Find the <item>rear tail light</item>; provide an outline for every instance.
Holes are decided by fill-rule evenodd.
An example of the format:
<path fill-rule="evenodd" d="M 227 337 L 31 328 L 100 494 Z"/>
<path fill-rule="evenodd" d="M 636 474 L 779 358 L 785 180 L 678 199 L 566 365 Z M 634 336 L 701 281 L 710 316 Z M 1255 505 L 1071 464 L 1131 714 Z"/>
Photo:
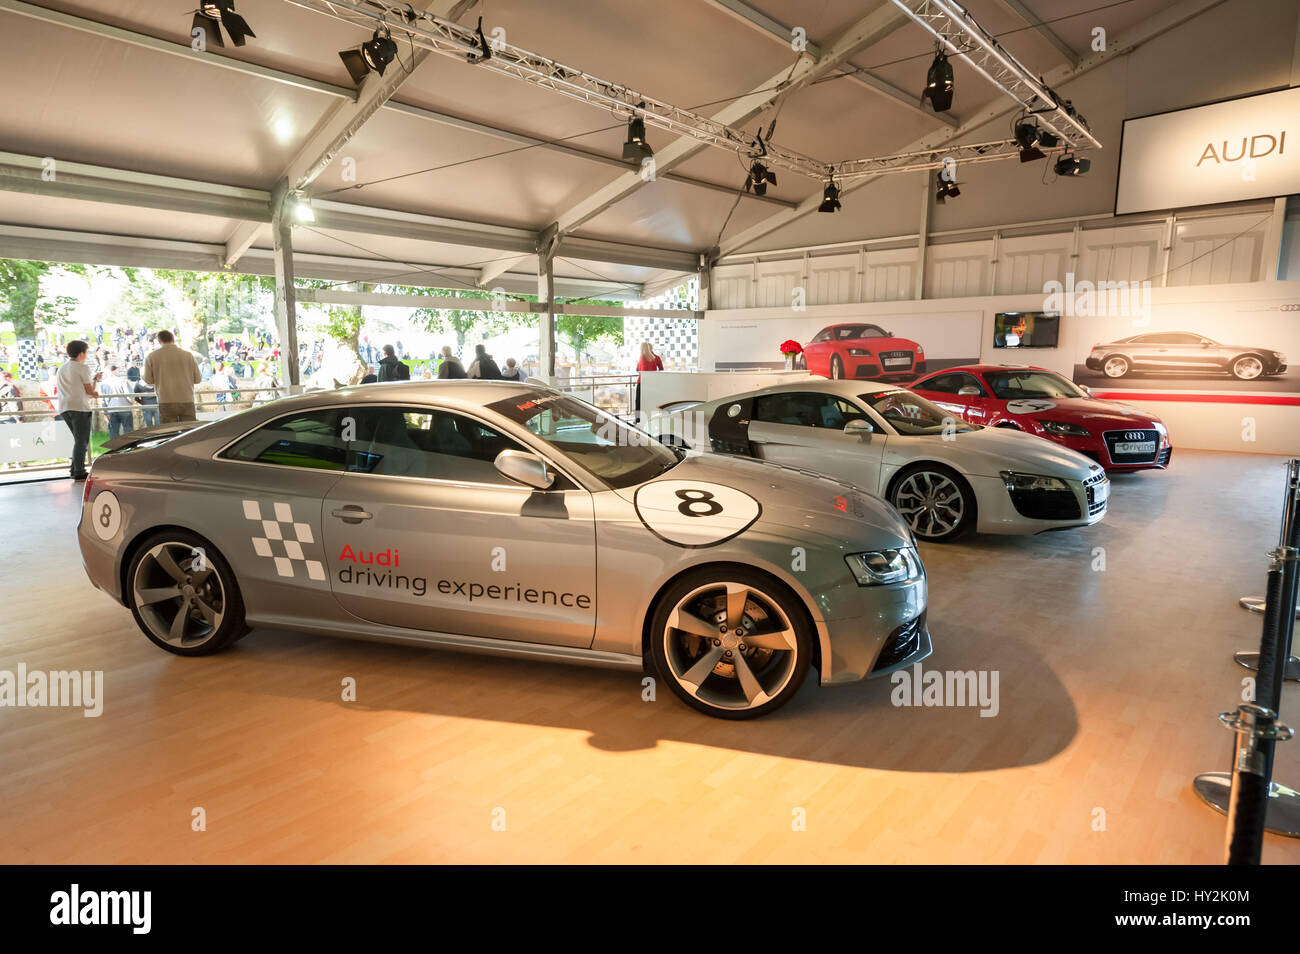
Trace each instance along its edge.
<path fill-rule="evenodd" d="M 83 500 L 83 504 L 89 501 L 92 495 L 92 489 L 95 482 L 93 477 L 89 476 L 84 480 Z"/>

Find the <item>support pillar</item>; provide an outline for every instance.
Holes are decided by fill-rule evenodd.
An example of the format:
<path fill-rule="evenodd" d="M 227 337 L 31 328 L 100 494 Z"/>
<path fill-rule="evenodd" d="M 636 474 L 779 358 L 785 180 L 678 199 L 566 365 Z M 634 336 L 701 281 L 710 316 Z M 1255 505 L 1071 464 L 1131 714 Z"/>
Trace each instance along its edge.
<path fill-rule="evenodd" d="M 296 322 L 296 298 L 291 231 L 292 225 L 289 203 L 288 179 L 281 181 L 272 193 L 272 227 L 275 273 L 275 291 L 274 296 L 275 318 L 281 351 L 281 382 L 296 392 L 300 387 L 299 351 Z"/>
<path fill-rule="evenodd" d="M 555 335 L 556 315 L 556 304 L 554 298 L 553 258 L 558 240 L 558 227 L 552 224 L 542 235 L 538 247 L 539 346 L 539 376 L 553 381 L 556 373 L 556 339 Z"/>

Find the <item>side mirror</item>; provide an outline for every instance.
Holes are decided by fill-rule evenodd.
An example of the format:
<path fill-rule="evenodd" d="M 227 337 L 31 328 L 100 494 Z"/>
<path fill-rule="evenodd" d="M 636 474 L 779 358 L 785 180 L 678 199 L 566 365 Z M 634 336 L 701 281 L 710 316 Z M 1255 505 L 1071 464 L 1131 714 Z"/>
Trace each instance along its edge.
<path fill-rule="evenodd" d="M 865 439 L 874 432 L 874 428 L 870 422 L 861 418 L 851 420 L 845 424 L 843 431 L 846 436 L 854 436 Z"/>
<path fill-rule="evenodd" d="M 979 388 L 973 385 L 967 385 L 960 388 L 957 393 L 960 396 L 980 396 L 981 393 Z"/>
<path fill-rule="evenodd" d="M 548 490 L 554 483 L 555 477 L 541 457 L 528 452 L 512 450 L 502 450 L 495 459 L 494 464 L 499 473 L 515 481 L 539 490 Z"/>
<path fill-rule="evenodd" d="M 1090 387 L 1085 385 L 1080 385 L 1081 390 L 1085 392 L 1088 396 L 1092 396 L 1092 391 Z"/>

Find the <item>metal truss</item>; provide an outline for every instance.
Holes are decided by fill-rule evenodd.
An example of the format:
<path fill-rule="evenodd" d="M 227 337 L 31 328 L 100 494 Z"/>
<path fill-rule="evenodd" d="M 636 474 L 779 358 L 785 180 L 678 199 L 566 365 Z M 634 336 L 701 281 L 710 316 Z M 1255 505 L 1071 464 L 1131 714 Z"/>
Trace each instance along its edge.
<path fill-rule="evenodd" d="M 290 3 L 372 31 L 384 28 L 396 39 L 406 39 L 415 46 L 606 109 L 625 121 L 638 116 L 648 125 L 730 151 L 770 167 L 783 168 L 814 180 L 847 180 L 885 173 L 941 168 L 945 156 L 960 162 L 1013 158 L 1015 141 L 949 147 L 941 154 L 928 152 L 828 163 L 760 139 L 747 132 L 496 39 L 489 39 L 479 31 L 406 5 L 379 0 L 285 0 Z M 1047 99 L 1051 94 L 1030 78 L 1036 88 L 1031 98 L 1017 99 L 1027 108 L 1041 101 L 1040 124 L 1058 133 L 1068 145 L 1078 138 L 1061 132 L 1061 127 L 1080 130 L 1090 142 L 1099 145 L 1084 126 Z M 948 14 L 930 10 L 942 4 L 957 7 L 948 0 L 892 0 L 932 33 L 931 20 Z M 982 40 L 992 47 L 988 57 L 998 56 L 1005 70 L 1029 73 L 977 26 Z M 958 43 L 965 34 L 957 25 L 945 27 Z M 973 62 L 977 69 L 996 83 L 987 71 Z M 1057 112 L 1071 120 L 1073 126 L 1056 117 Z M 400 53 L 398 60 L 388 68 L 402 68 Z M 918 14 L 912 7 L 931 11 Z"/>
<path fill-rule="evenodd" d="M 895 5 L 931 34 L 954 55 L 962 59 L 1021 106 L 1026 112 L 1036 115 L 1040 125 L 1057 134 L 1067 146 L 1077 147 L 1082 141 L 1101 149 L 1101 144 L 1089 129 L 1085 119 L 1012 55 L 955 0 L 891 0 Z"/>

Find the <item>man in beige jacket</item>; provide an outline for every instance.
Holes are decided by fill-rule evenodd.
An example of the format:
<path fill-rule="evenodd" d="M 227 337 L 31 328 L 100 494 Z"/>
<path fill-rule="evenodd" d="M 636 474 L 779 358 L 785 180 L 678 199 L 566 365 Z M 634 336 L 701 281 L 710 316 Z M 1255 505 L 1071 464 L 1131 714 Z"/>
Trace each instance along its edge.
<path fill-rule="evenodd" d="M 164 330 L 156 335 L 160 346 L 146 357 L 143 372 L 143 381 L 156 389 L 160 423 L 167 423 L 196 420 L 194 393 L 194 385 L 201 382 L 201 375 L 196 360 L 192 354 L 177 346 L 171 332 Z"/>

